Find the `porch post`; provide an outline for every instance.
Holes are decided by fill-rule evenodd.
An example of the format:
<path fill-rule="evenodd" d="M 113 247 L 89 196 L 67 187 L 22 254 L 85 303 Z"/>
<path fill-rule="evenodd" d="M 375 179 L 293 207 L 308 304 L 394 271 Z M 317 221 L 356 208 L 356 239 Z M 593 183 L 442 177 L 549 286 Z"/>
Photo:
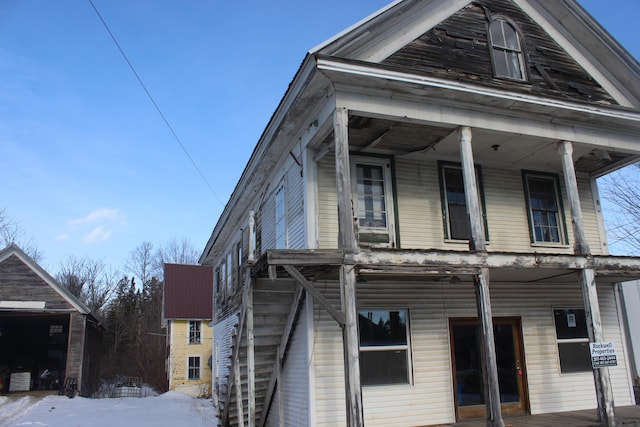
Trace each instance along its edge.
<path fill-rule="evenodd" d="M 502 417 L 495 345 L 489 287 L 490 277 L 489 268 L 481 268 L 480 273 L 474 276 L 474 283 L 476 295 L 477 308 L 481 334 L 482 358 L 482 369 L 486 387 L 485 392 L 487 419 L 486 426 L 491 427 L 504 427 L 504 422 Z M 472 137 L 471 127 L 462 126 L 458 130 L 459 141 L 466 202 L 470 223 L 470 231 L 469 248 L 471 252 L 486 252 L 486 242 L 483 227 L 482 213 L 478 193 L 471 141 Z"/>
<path fill-rule="evenodd" d="M 586 239 L 575 170 L 572 157 L 573 151 L 572 143 L 568 141 L 563 141 L 558 144 L 558 152 L 561 156 L 566 189 L 571 211 L 572 223 L 575 241 L 574 246 L 574 253 L 580 255 L 590 255 L 590 248 Z M 583 296 L 587 325 L 587 330 L 590 342 L 600 342 L 604 341 L 595 277 L 595 272 L 591 269 L 582 269 L 579 273 Z M 593 369 L 594 380 L 598 405 L 598 420 L 608 426 L 616 425 L 613 393 L 608 368 Z"/>
<path fill-rule="evenodd" d="M 356 297 L 356 285 L 355 266 L 343 264 L 340 269 L 341 306 L 345 319 L 345 323 L 342 327 L 344 356 L 345 388 L 347 426 L 352 427 L 359 427 L 364 426 L 364 422 L 359 361 L 359 346 Z M 344 108 L 337 108 L 334 114 L 336 181 L 339 229 L 338 246 L 346 252 L 355 252 L 357 248 L 354 225 L 353 199 L 351 188 L 348 136 L 348 110 Z"/>

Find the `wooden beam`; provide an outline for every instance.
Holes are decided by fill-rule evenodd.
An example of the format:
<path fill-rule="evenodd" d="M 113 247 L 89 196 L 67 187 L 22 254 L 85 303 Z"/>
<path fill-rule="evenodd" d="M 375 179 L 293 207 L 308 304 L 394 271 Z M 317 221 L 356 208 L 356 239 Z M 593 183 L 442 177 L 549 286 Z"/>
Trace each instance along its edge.
<path fill-rule="evenodd" d="M 278 423 L 279 427 L 284 427 L 284 407 L 283 403 L 282 380 L 281 370 L 282 364 L 282 359 L 280 356 L 281 352 L 281 348 L 279 347 L 277 348 L 276 363 L 276 381 L 277 385 L 278 407 Z"/>
<path fill-rule="evenodd" d="M 574 236 L 574 254 L 586 255 L 590 254 L 590 250 L 585 233 L 583 219 L 575 170 L 573 162 L 573 147 L 571 142 L 567 141 L 561 141 L 558 145 L 558 152 L 561 157 L 563 168 L 563 172 L 567 194 L 568 202 L 569 200 Z"/>
<path fill-rule="evenodd" d="M 314 285 L 310 282 L 294 267 L 285 265 L 284 268 L 293 278 L 297 280 L 300 285 L 304 287 L 318 303 L 329 312 L 329 313 L 341 326 L 345 324 L 345 316 L 330 303 Z"/>
<path fill-rule="evenodd" d="M 255 240 L 254 242 L 255 234 L 254 236 L 255 230 L 255 215 L 254 211 L 249 211 L 249 218 L 248 222 L 249 226 L 248 235 L 248 252 L 247 250 L 248 258 L 248 262 L 251 263 L 255 262 Z"/>

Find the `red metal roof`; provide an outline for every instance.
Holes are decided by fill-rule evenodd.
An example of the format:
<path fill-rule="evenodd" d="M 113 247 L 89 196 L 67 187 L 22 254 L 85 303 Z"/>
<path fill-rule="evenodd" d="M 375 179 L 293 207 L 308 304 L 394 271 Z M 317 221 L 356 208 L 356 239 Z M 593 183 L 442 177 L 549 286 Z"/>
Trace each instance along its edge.
<path fill-rule="evenodd" d="M 164 318 L 171 319 L 212 319 L 213 277 L 213 268 L 205 266 L 176 264 L 164 264 Z"/>

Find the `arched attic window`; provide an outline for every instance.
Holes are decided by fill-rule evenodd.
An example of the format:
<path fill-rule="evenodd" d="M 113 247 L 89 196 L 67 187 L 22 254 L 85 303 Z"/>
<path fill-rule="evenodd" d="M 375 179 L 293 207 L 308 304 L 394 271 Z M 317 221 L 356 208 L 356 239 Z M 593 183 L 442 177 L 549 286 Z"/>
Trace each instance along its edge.
<path fill-rule="evenodd" d="M 523 81 L 527 79 L 525 71 L 523 49 L 519 34 L 514 24 L 503 18 L 497 18 L 490 21 L 489 28 L 492 60 L 495 77 L 508 78 Z"/>

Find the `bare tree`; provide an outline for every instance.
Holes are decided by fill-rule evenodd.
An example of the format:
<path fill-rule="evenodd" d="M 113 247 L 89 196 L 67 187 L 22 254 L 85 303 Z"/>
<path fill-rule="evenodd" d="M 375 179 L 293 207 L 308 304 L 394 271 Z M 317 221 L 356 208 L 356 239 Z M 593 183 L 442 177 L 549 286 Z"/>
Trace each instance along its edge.
<path fill-rule="evenodd" d="M 147 241 L 144 241 L 130 252 L 129 258 L 126 262 L 126 267 L 127 271 L 137 278 L 141 283 L 143 287 L 150 282 L 155 273 L 154 270 L 155 265 L 154 261 L 153 244 Z"/>
<path fill-rule="evenodd" d="M 159 277 L 162 278 L 165 263 L 186 264 L 198 264 L 199 254 L 189 239 L 185 238 L 179 239 L 174 237 L 173 239 L 162 244 L 160 246 L 155 255 L 155 269 Z"/>
<path fill-rule="evenodd" d="M 613 245 L 624 254 L 636 253 L 640 251 L 640 162 L 613 173 L 601 179 L 600 185 L 604 199 L 612 205 L 610 209 L 605 210 L 605 216 L 610 249 Z"/>
<path fill-rule="evenodd" d="M 60 268 L 56 276 L 57 281 L 64 286 L 75 296 L 83 302 L 96 314 L 101 314 L 106 305 L 115 293 L 117 289 L 120 276 L 116 271 L 111 268 L 107 268 L 102 260 L 96 260 L 88 258 L 79 258 L 72 255 L 65 261 L 60 264 Z"/>
<path fill-rule="evenodd" d="M 5 208 L 0 208 L 0 249 L 15 243 L 18 246 L 36 262 L 40 262 L 44 257 L 33 241 L 33 239 L 25 239 L 25 235 L 18 221 L 8 216 Z"/>

